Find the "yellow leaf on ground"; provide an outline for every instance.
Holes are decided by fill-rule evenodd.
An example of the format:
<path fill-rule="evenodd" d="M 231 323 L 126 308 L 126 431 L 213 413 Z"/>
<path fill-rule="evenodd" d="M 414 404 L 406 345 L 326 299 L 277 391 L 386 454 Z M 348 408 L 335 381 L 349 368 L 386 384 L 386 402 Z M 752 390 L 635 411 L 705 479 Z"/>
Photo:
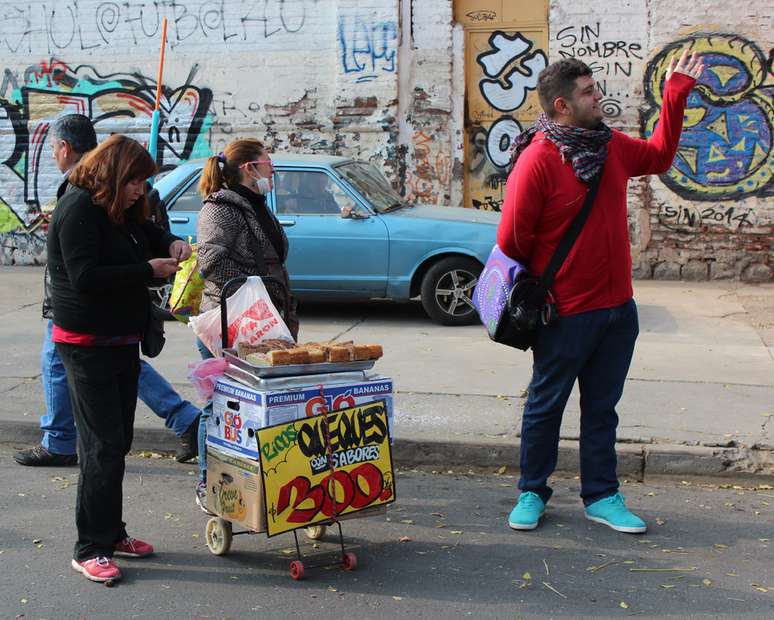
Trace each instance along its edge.
<path fill-rule="evenodd" d="M 703 585 L 707 586 L 711 586 L 712 585 L 712 581 L 710 579 L 706 579 L 706 578 L 702 580 Z"/>
<path fill-rule="evenodd" d="M 529 572 L 525 572 L 522 576 L 523 579 L 527 580 L 531 580 L 532 578 L 531 574 Z"/>
<path fill-rule="evenodd" d="M 628 609 L 629 607 L 629 606 L 625 601 L 621 601 L 619 604 L 620 607 L 624 609 Z"/>
<path fill-rule="evenodd" d="M 497 474 L 504 474 L 506 470 L 506 466 L 499 467 L 496 471 Z"/>

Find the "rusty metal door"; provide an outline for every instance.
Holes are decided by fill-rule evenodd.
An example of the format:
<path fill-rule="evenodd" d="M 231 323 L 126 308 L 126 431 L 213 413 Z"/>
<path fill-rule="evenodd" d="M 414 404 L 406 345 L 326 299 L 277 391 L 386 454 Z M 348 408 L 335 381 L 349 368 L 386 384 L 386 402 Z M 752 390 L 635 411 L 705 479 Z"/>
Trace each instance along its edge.
<path fill-rule="evenodd" d="M 540 112 L 536 91 L 538 73 L 548 64 L 548 13 L 547 0 L 495 0 L 491 1 L 457 0 L 455 4 L 455 18 L 465 27 L 465 183 L 464 206 L 499 211 L 502 203 L 510 148 L 513 139 L 534 121 Z"/>

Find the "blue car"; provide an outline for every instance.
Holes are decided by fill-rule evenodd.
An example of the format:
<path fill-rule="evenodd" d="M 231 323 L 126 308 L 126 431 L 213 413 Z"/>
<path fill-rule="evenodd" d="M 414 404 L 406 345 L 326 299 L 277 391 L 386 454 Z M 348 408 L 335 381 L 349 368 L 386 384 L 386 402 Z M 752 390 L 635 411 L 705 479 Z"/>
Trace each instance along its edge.
<path fill-rule="evenodd" d="M 383 298 L 405 301 L 419 296 L 426 312 L 433 320 L 446 325 L 471 324 L 477 319 L 470 297 L 479 274 L 495 241 L 499 214 L 459 208 L 409 205 L 397 194 L 379 170 L 369 163 L 336 156 L 274 154 L 272 158 L 275 169 L 274 188 L 267 201 L 287 233 L 290 248 L 287 264 L 293 292 L 299 299 L 344 300 Z M 172 232 L 182 238 L 196 240 L 196 222 L 202 203 L 197 186 L 205 160 L 194 160 L 179 166 L 156 182 L 155 187 L 168 215 Z"/>

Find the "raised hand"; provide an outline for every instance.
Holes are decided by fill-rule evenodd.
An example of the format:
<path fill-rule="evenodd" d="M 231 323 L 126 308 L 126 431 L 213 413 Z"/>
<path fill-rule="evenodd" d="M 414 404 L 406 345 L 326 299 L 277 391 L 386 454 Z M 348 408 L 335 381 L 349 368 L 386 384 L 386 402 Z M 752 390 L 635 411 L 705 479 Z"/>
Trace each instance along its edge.
<path fill-rule="evenodd" d="M 698 80 L 705 66 L 696 52 L 688 56 L 688 49 L 685 49 L 680 57 L 678 62 L 676 54 L 672 56 L 669 67 L 666 74 L 666 80 L 669 80 L 674 73 L 681 73 Z"/>
<path fill-rule="evenodd" d="M 169 253 L 170 257 L 174 258 L 180 262 L 184 261 L 190 257 L 192 253 L 192 248 L 187 242 L 180 240 L 176 240 L 169 246 Z"/>

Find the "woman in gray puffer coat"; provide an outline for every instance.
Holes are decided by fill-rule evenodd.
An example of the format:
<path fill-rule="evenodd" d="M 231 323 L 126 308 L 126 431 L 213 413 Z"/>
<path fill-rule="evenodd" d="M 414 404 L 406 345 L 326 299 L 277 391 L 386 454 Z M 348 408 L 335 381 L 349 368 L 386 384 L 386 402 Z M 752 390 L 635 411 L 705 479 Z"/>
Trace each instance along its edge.
<path fill-rule="evenodd" d="M 284 265 L 288 252 L 288 240 L 279 222 L 267 205 L 266 196 L 272 189 L 273 166 L 262 142 L 252 139 L 241 139 L 229 143 L 221 154 L 209 158 L 203 170 L 198 189 L 204 200 L 197 224 L 198 262 L 205 283 L 200 310 L 203 312 L 220 305 L 222 288 L 230 279 L 240 276 L 270 276 L 280 283 L 267 282 L 266 287 L 275 306 L 281 311 L 287 309 L 284 319 L 293 337 L 297 338 L 299 325 L 296 312 L 296 302 L 290 291 L 288 274 Z M 206 511 L 204 504 L 206 493 L 206 421 L 213 409 L 210 403 L 203 409 L 199 429 L 199 454 L 200 480 L 197 489 L 197 503 Z M 201 341 L 197 339 L 197 346 L 203 358 L 213 357 Z"/>
<path fill-rule="evenodd" d="M 267 204 L 266 195 L 271 191 L 273 170 L 271 161 L 262 143 L 253 139 L 244 139 L 231 142 L 220 155 L 211 157 L 204 168 L 198 188 L 205 202 L 198 218 L 197 233 L 199 266 L 205 281 L 201 307 L 202 313 L 219 305 L 221 289 L 233 277 L 259 275 L 272 277 L 284 285 L 279 286 L 269 282 L 267 288 L 274 304 L 281 312 L 285 306 L 285 297 L 289 298 L 288 315 L 283 318 L 295 339 L 298 331 L 295 300 L 290 296 L 288 275 L 284 265 L 288 250 L 288 240 L 281 226 Z"/>

